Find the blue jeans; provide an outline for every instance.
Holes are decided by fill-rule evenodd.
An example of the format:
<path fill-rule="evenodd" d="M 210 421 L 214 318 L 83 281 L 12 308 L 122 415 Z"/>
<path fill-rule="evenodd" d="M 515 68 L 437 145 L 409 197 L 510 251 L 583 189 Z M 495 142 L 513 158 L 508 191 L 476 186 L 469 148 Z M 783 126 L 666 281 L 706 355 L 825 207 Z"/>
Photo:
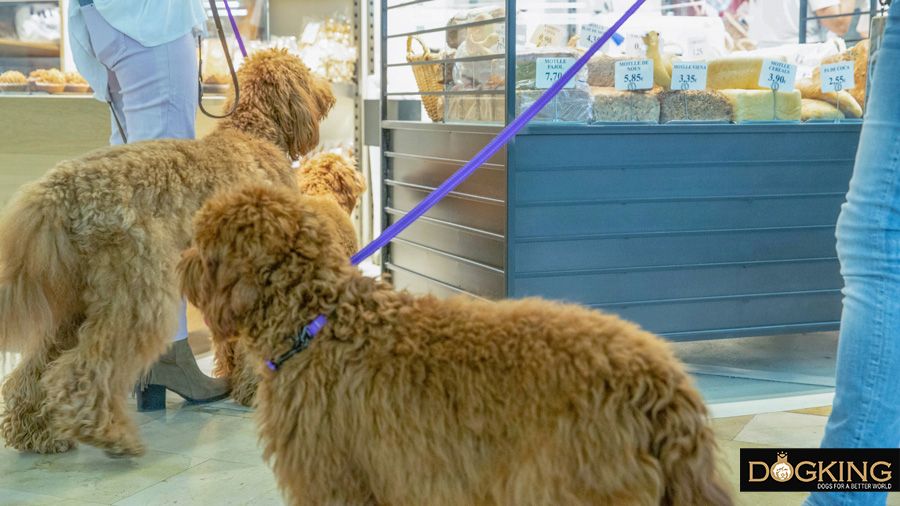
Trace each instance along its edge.
<path fill-rule="evenodd" d="M 871 94 L 849 191 L 837 224 L 837 248 L 845 287 L 837 362 L 836 395 L 822 444 L 822 448 L 898 448 L 900 444 L 900 98 L 893 83 L 900 75 L 900 2 L 895 1 L 890 11 L 882 46 L 872 78 Z M 885 505 L 887 493 L 857 493 L 813 493 L 807 501 L 806 505 Z"/>
<path fill-rule="evenodd" d="M 81 8 L 89 34 L 92 48 L 98 61 L 107 68 L 112 106 L 116 114 L 111 113 L 112 132 L 109 144 L 116 145 L 124 143 L 116 122 L 117 116 L 129 143 L 151 139 L 172 138 L 195 139 L 195 121 L 198 107 L 197 84 L 198 64 L 196 46 L 190 34 L 160 46 L 145 47 L 109 24 L 91 4 Z M 186 303 L 179 315 L 179 328 L 173 340 L 187 339 Z"/>

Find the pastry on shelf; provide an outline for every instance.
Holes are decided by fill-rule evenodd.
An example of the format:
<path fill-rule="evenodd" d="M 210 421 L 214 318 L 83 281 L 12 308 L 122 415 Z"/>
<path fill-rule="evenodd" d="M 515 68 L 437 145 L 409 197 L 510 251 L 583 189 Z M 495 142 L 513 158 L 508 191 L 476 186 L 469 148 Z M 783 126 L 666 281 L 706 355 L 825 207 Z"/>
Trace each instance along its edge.
<path fill-rule="evenodd" d="M 77 72 L 69 72 L 65 74 L 66 84 L 65 91 L 73 93 L 86 93 L 90 90 L 90 86 L 84 78 Z"/>
<path fill-rule="evenodd" d="M 660 104 L 660 123 L 689 120 L 696 121 L 732 121 L 732 104 L 721 92 L 714 90 L 692 91 L 677 91 L 664 91 L 659 94 Z"/>
<path fill-rule="evenodd" d="M 796 81 L 795 88 L 800 91 L 802 98 L 821 100 L 836 106 L 842 111 L 847 118 L 861 118 L 863 112 L 861 106 L 851 94 L 847 91 L 823 93 L 819 82 L 816 82 L 812 79 L 804 79 Z"/>
<path fill-rule="evenodd" d="M 8 71 L 0 74 L 0 91 L 5 92 L 23 92 L 27 90 L 27 79 L 23 73 L 16 71 Z"/>
<path fill-rule="evenodd" d="M 708 62 L 707 89 L 714 89 L 723 90 L 728 89 L 761 90 L 766 89 L 758 85 L 764 61 L 763 57 L 748 57 L 744 56 L 713 59 Z M 775 61 L 784 61 L 783 57 Z"/>
<path fill-rule="evenodd" d="M 869 40 L 863 40 L 854 46 L 836 55 L 827 57 L 822 60 L 822 65 L 827 64 L 852 61 L 854 64 L 854 88 L 845 91 L 853 97 L 857 104 L 863 107 L 865 106 L 865 96 L 867 80 L 867 70 L 869 58 Z M 813 71 L 812 81 L 817 84 L 820 82 L 820 67 L 818 67 Z"/>
<path fill-rule="evenodd" d="M 591 92 L 593 96 L 593 122 L 645 122 L 658 123 L 660 116 L 660 102 L 658 98 L 659 89 L 635 91 L 618 91 L 611 87 L 591 87 Z"/>
<path fill-rule="evenodd" d="M 66 87 L 66 76 L 60 71 L 56 69 L 52 69 L 41 73 L 36 84 L 38 91 L 49 93 L 58 93 L 64 91 Z"/>
<path fill-rule="evenodd" d="M 801 118 L 803 122 L 813 119 L 844 119 L 845 115 L 836 106 L 824 101 L 815 99 L 809 99 L 803 98 L 801 108 Z"/>
<path fill-rule="evenodd" d="M 29 73 L 27 81 L 29 91 L 38 91 L 37 87 L 37 83 L 41 77 L 44 73 L 50 71 L 47 69 L 37 69 Z M 49 70 L 59 70 L 54 68 Z"/>
<path fill-rule="evenodd" d="M 761 121 L 784 120 L 801 121 L 801 93 L 797 89 L 791 92 L 766 90 L 731 89 L 720 91 L 732 105 L 732 120 L 736 123 L 747 121 Z"/>

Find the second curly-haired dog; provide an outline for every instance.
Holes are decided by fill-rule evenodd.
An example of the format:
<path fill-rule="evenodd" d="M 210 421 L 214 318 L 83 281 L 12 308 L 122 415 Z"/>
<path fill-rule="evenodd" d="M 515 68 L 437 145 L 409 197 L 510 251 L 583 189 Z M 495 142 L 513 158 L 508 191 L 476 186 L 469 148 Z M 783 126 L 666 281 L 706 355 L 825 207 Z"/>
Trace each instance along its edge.
<path fill-rule="evenodd" d="M 67 451 L 78 441 L 100 447 L 111 456 L 139 456 L 146 450 L 123 403 L 142 372 L 150 367 L 167 346 L 177 326 L 176 316 L 181 304 L 174 271 L 181 251 L 191 243 L 193 215 L 207 199 L 220 190 L 249 182 L 273 184 L 298 192 L 291 160 L 313 149 L 319 141 L 319 124 L 336 101 L 327 82 L 314 77 L 300 59 L 281 49 L 252 53 L 238 72 L 241 96 L 233 115 L 221 121 L 211 135 L 201 140 L 152 140 L 97 150 L 79 158 L 61 162 L 42 179 L 24 188 L 5 211 L 0 226 L 0 351 L 22 350 L 23 360 L 1 386 L 5 405 L 0 427 L 6 445 L 23 451 L 50 453 Z M 224 106 L 229 110 L 234 95 Z"/>
<path fill-rule="evenodd" d="M 326 215 L 335 224 L 339 242 L 347 258 L 351 257 L 358 249 L 357 235 L 350 217 L 358 198 L 366 189 L 365 179 L 356 168 L 356 160 L 338 154 L 320 153 L 303 161 L 297 172 L 298 187 L 302 193 L 309 196 L 308 200 L 318 213 Z M 236 402 L 245 406 L 251 406 L 258 383 L 258 378 L 241 344 L 235 340 L 214 336 L 215 362 L 214 372 L 216 376 L 231 378 L 232 389 L 231 396 Z"/>
<path fill-rule="evenodd" d="M 387 282 L 365 277 L 352 266 L 338 243 L 336 225 L 307 198 L 274 188 L 250 187 L 210 200 L 195 218 L 195 247 L 185 252 L 179 267 L 182 288 L 221 336 L 237 336 L 249 352 L 261 378 L 256 401 L 260 435 L 279 484 L 290 504 L 299 505 L 640 505 L 731 505 L 717 473 L 713 432 L 705 423 L 706 408 L 686 373 L 662 340 L 619 318 L 581 307 L 535 299 L 489 302 L 458 297 L 444 300 L 394 290 Z M 329 319 L 304 350 L 284 360 L 301 330 L 321 313 Z M 265 363 L 284 358 L 276 371 Z"/>

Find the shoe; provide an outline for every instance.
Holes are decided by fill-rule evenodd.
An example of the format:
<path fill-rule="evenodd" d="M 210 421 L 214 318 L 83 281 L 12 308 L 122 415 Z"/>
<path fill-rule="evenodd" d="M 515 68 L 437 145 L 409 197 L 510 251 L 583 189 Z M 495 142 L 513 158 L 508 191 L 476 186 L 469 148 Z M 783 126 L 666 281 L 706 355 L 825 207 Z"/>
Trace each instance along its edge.
<path fill-rule="evenodd" d="M 229 378 L 211 378 L 202 373 L 198 366 L 186 338 L 175 342 L 157 361 L 152 367 L 149 373 L 136 388 L 137 403 L 139 412 L 151 411 L 165 409 L 166 389 L 173 391 L 190 403 L 207 403 L 224 399 L 231 391 Z"/>

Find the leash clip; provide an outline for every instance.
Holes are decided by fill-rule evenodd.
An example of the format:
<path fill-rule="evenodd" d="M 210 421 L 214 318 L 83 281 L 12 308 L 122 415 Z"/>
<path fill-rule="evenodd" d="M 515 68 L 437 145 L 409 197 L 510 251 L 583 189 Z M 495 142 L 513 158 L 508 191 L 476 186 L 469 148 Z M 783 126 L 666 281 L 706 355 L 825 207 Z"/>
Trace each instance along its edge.
<path fill-rule="evenodd" d="M 307 325 L 298 333 L 293 336 L 293 343 L 292 348 L 277 358 L 266 362 L 267 366 L 273 371 L 277 371 L 283 363 L 295 355 L 305 350 L 314 336 L 310 331 L 310 326 Z"/>

